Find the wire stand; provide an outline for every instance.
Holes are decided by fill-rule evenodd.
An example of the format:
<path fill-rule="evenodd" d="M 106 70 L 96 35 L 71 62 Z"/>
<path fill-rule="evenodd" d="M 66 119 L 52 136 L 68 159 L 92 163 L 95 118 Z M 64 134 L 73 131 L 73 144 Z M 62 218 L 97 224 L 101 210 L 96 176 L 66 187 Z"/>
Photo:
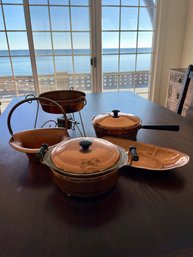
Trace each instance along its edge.
<path fill-rule="evenodd" d="M 80 111 L 78 111 L 80 120 L 80 122 L 77 121 L 76 122 L 74 113 L 68 114 L 66 114 L 68 122 L 68 128 L 66 129 L 70 129 L 74 130 L 77 129 L 82 137 L 86 137 L 85 129 L 84 128 L 82 116 Z M 57 121 L 51 119 L 43 123 L 44 124 L 40 127 L 43 128 L 48 124 L 50 123 L 49 127 L 52 127 L 51 123 L 55 124 L 54 125 L 54 127 L 65 127 L 65 123 L 64 116 L 62 116 L 57 118 Z M 37 101 L 37 107 L 36 112 L 34 126 L 34 130 L 37 126 L 37 124 L 38 116 L 40 108 L 40 103 L 41 102 Z M 31 97 L 36 97 L 36 96 L 32 94 L 29 94 L 25 96 L 25 99 L 27 99 Z M 28 103 L 30 104 L 33 102 L 29 100 Z M 80 129 L 79 124 L 81 124 L 82 130 Z"/>

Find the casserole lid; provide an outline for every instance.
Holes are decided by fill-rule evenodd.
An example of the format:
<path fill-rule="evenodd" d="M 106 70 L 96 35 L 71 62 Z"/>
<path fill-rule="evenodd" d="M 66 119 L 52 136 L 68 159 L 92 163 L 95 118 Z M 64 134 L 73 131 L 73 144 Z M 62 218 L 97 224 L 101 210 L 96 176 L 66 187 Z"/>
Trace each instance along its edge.
<path fill-rule="evenodd" d="M 109 169 L 115 165 L 119 161 L 120 155 L 119 147 L 114 144 L 103 139 L 97 138 L 86 137 L 82 138 L 76 138 L 61 142 L 56 146 L 52 150 L 50 154 L 50 158 L 55 167 L 64 173 L 85 174 L 90 174 L 100 172 Z"/>
<path fill-rule="evenodd" d="M 111 113 L 101 114 L 94 117 L 92 121 L 94 125 L 99 126 L 103 128 L 112 129 L 130 129 L 138 127 L 140 124 L 141 126 L 141 119 L 137 116 L 131 114 L 123 113 L 122 113 L 118 110 L 112 110 L 112 112 Z"/>

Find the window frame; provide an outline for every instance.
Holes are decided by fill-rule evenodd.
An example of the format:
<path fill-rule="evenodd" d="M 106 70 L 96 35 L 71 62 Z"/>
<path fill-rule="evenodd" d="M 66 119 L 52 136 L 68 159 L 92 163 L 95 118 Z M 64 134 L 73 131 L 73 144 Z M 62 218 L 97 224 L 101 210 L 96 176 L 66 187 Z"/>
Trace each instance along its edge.
<path fill-rule="evenodd" d="M 92 92 L 99 92 L 103 91 L 103 83 L 102 60 L 103 55 L 102 52 L 102 24 L 101 20 L 102 16 L 102 0 L 89 0 L 90 12 L 90 32 L 91 52 L 90 57 L 93 64 L 91 68 L 91 74 Z M 52 50 L 54 50 L 53 45 L 53 39 L 52 35 L 53 31 L 51 25 L 50 6 L 64 6 L 57 4 L 50 4 L 50 1 L 48 0 L 48 4 L 29 4 L 29 0 L 23 0 L 23 3 L 2 3 L 3 19 L 8 50 L 11 67 L 12 74 L 13 79 L 15 83 L 15 87 L 16 95 L 19 95 L 17 84 L 17 80 L 14 73 L 14 69 L 12 57 L 8 37 L 8 31 L 6 27 L 5 18 L 3 8 L 4 4 L 7 5 L 17 5 L 23 6 L 26 26 L 26 30 L 28 41 L 29 49 L 32 71 L 34 82 L 34 89 L 38 96 L 41 92 L 39 79 L 36 59 L 36 55 L 34 45 L 33 33 L 30 12 L 30 6 L 48 6 L 48 10 L 50 27 L 50 31 L 52 47 Z M 119 43 L 118 64 L 119 66 L 117 75 L 119 81 L 120 63 L 120 51 L 121 37 L 120 35 L 122 31 L 120 26 L 121 14 L 121 10 L 123 6 L 121 6 L 121 0 L 119 0 L 119 6 L 118 4 L 120 14 L 119 19 L 119 31 L 118 29 L 119 36 Z M 139 4 L 141 0 L 138 0 L 138 23 L 136 31 L 137 35 L 136 46 L 135 71 L 137 66 L 137 59 L 138 55 L 137 50 L 138 41 L 139 25 L 140 10 L 141 6 Z M 56 76 L 56 67 L 54 57 L 54 53 L 53 51 L 54 75 L 52 76 Z M 151 84 L 151 80 L 147 92 L 149 94 L 151 90 L 150 86 Z M 156 26 L 151 30 L 155 35 Z M 152 50 L 151 54 L 154 55 L 154 50 L 152 44 Z M 74 56 L 72 56 L 73 68 L 74 66 Z M 149 75 L 151 78 L 152 70 L 150 70 Z M 71 26 L 70 31 L 71 35 L 73 32 Z M 134 86 L 134 93 L 135 91 L 135 84 Z M 157 9 L 157 3 L 155 7 Z M 148 8 L 143 6 L 142 8 Z M 21 29 L 16 31 L 22 31 Z M 75 75 L 73 71 L 74 76 Z M 57 79 L 54 80 L 57 81 Z M 119 90 L 119 88 L 116 89 Z"/>

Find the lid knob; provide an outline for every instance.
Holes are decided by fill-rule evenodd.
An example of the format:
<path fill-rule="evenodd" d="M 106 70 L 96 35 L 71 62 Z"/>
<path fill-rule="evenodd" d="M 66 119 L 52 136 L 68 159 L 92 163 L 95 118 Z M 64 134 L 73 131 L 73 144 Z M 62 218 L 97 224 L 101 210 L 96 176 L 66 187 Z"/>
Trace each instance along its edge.
<path fill-rule="evenodd" d="M 80 150 L 84 151 L 88 151 L 90 146 L 91 144 L 92 146 L 92 142 L 89 140 L 81 140 L 79 143 L 79 145 L 83 148 Z"/>
<path fill-rule="evenodd" d="M 113 114 L 113 118 L 118 118 L 119 117 L 118 114 L 120 111 L 118 110 L 112 110 Z"/>

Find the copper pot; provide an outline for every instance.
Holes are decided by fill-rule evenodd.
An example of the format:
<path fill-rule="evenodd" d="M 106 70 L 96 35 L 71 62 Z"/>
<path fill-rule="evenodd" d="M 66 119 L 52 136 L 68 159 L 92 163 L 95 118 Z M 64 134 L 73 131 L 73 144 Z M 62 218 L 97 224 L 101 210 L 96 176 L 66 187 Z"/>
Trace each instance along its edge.
<path fill-rule="evenodd" d="M 64 193 L 75 196 L 88 197 L 99 195 L 111 189 L 116 183 L 119 177 L 119 169 L 127 163 L 128 159 L 128 154 L 124 149 L 106 140 L 97 138 L 75 138 L 60 143 L 50 150 L 44 151 L 43 163 L 49 166 L 52 172 L 54 182 Z"/>
<path fill-rule="evenodd" d="M 136 140 L 137 133 L 139 129 L 143 128 L 144 129 L 168 130 L 173 131 L 179 131 L 179 126 L 177 125 L 142 125 L 142 121 L 139 117 L 132 114 L 124 113 L 122 113 L 118 110 L 113 110 L 111 113 L 107 113 L 98 115 L 93 118 L 92 121 L 93 126 L 97 137 L 111 136 L 122 137 L 126 137 L 132 140 Z"/>
<path fill-rule="evenodd" d="M 39 96 L 41 97 L 45 97 L 54 101 L 61 105 L 65 112 L 68 113 L 73 113 L 81 110 L 86 104 L 86 94 L 83 92 L 72 89 L 70 90 L 60 90 L 45 92 L 40 94 Z M 61 113 L 59 109 L 53 104 L 50 102 L 42 100 L 40 100 L 40 101 L 42 108 L 45 112 L 59 114 Z"/>

